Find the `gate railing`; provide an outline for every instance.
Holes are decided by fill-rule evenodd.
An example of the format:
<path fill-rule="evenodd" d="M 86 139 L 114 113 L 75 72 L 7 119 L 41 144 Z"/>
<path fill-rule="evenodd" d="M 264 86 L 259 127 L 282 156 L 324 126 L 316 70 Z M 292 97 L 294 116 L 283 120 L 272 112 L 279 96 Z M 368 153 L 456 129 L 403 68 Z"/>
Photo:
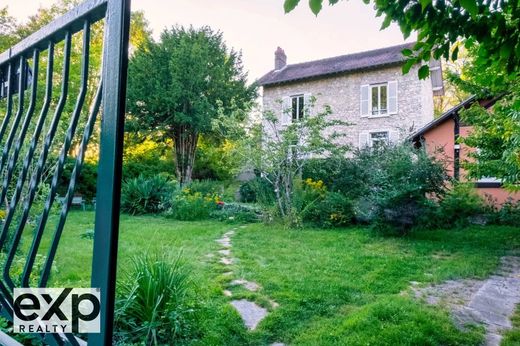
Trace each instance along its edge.
<path fill-rule="evenodd" d="M 119 216 L 123 137 L 130 16 L 130 0 L 88 0 L 20 42 L 0 55 L 0 95 L 6 112 L 0 115 L 0 210 L 4 210 L 3 220 L 0 224 L 0 303 L 2 316 L 13 321 L 13 288 L 18 287 L 47 287 L 62 234 L 90 141 L 94 133 L 99 134 L 98 169 L 91 286 L 101 290 L 101 333 L 88 335 L 88 345 L 112 345 Z M 103 53 L 100 78 L 96 78 L 96 67 L 91 63 L 92 27 L 99 29 L 104 19 Z M 60 186 L 67 159 L 75 161 L 56 222 L 49 222 L 53 209 L 57 204 L 57 191 Z M 78 345 L 83 342 L 71 334 L 47 334 L 39 336 L 47 343 L 55 345 L 71 344 Z M 40 273 L 35 270 L 35 263 L 44 235 L 50 241 Z M 32 221 L 31 212 L 37 198 L 45 201 L 41 212 Z M 13 262 L 18 259 L 23 251 L 21 275 L 13 275 Z M 80 56 L 79 68 L 71 69 L 71 56 Z M 21 251 L 22 240 L 30 242 L 30 247 Z M 55 81 L 60 81 L 60 91 L 55 90 Z"/>

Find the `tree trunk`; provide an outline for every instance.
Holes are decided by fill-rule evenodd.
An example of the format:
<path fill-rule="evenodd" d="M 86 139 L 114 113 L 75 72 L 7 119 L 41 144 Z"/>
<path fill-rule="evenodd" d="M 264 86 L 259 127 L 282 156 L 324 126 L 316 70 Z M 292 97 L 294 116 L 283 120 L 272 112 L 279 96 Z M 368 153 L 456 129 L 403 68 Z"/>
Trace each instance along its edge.
<path fill-rule="evenodd" d="M 188 125 L 178 126 L 173 132 L 174 146 L 174 157 L 176 168 L 177 178 L 181 186 L 184 186 L 188 184 L 192 181 L 192 176 L 195 158 L 195 154 L 199 136 L 200 135 Z"/>

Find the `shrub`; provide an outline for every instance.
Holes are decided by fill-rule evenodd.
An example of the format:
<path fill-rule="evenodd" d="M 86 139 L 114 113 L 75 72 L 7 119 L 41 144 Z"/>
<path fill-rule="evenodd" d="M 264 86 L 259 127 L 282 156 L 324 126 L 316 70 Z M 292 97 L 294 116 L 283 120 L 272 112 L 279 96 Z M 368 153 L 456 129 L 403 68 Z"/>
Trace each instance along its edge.
<path fill-rule="evenodd" d="M 452 186 L 440 202 L 439 221 L 442 220 L 443 226 L 447 226 L 451 227 L 458 226 L 462 226 L 468 223 L 469 218 L 479 215 L 483 215 L 487 212 L 483 198 L 478 195 L 473 187 L 473 184 L 467 183 L 457 183 Z"/>
<path fill-rule="evenodd" d="M 497 217 L 499 223 L 507 225 L 516 226 L 520 226 L 520 201 L 515 202 L 511 199 L 508 199 L 501 207 L 496 213 Z"/>
<path fill-rule="evenodd" d="M 185 188 L 189 189 L 191 193 L 199 193 L 205 196 L 211 196 L 216 195 L 221 196 L 224 190 L 224 186 L 221 181 L 209 180 L 195 180 L 188 184 Z"/>
<path fill-rule="evenodd" d="M 134 258 L 130 269 L 124 277 L 119 287 L 115 321 L 117 333 L 116 338 L 125 343 L 136 343 L 150 345 L 158 345 L 175 344 L 194 337 L 197 333 L 198 327 L 197 317 L 198 309 L 189 293 L 191 285 L 189 277 L 190 273 L 179 257 L 173 261 L 168 258 L 147 255 Z"/>
<path fill-rule="evenodd" d="M 255 177 L 255 178 L 246 182 L 241 185 L 239 189 L 240 197 L 240 201 L 247 203 L 256 202 L 264 206 L 272 206 L 275 202 L 276 198 L 274 193 L 272 184 L 269 183 L 267 179 L 260 177 Z"/>
<path fill-rule="evenodd" d="M 380 147 L 376 149 L 366 149 L 357 153 L 355 160 L 368 173 L 364 182 L 366 193 L 364 197 L 359 199 L 369 212 L 363 215 L 366 221 L 373 222 L 377 229 L 397 231 L 401 233 L 406 233 L 414 226 L 418 224 L 420 217 L 428 203 L 427 197 L 441 196 L 444 194 L 446 177 L 444 165 L 430 156 L 423 150 L 414 149 L 411 145 L 406 143 L 401 145 Z"/>
<path fill-rule="evenodd" d="M 352 199 L 356 199 L 364 195 L 367 191 L 367 186 L 366 182 L 370 171 L 370 160 L 364 158 L 369 152 L 364 151 L 356 153 L 358 154 L 353 158 L 338 157 L 334 158 L 316 159 L 309 160 L 304 167 L 302 174 L 303 179 L 309 178 L 323 181 L 329 191 L 338 192 Z"/>
<path fill-rule="evenodd" d="M 210 219 L 212 211 L 216 210 L 218 206 L 223 204 L 218 194 L 210 194 L 204 195 L 200 192 L 194 192 L 189 188 L 184 188 L 183 190 L 175 194 L 172 201 L 171 206 L 167 213 L 168 216 L 178 220 L 187 221 Z"/>
<path fill-rule="evenodd" d="M 313 207 L 308 209 L 304 215 L 304 220 L 313 222 L 319 226 L 328 228 L 345 226 L 351 223 L 354 217 L 353 204 L 347 197 L 340 193 L 336 192 L 328 192 L 323 199 L 319 200 Z"/>
<path fill-rule="evenodd" d="M 82 167 L 79 178 L 76 184 L 75 194 L 83 196 L 86 199 L 90 201 L 96 196 L 97 186 L 97 173 L 98 165 L 95 163 L 85 162 Z M 66 194 L 76 159 L 74 158 L 67 158 L 57 191 L 59 195 L 63 196 Z M 51 181 L 48 182 L 50 185 Z"/>
<path fill-rule="evenodd" d="M 166 210 L 169 204 L 174 187 L 173 183 L 165 177 L 157 174 L 156 176 L 148 178 L 141 176 L 137 178 L 128 180 L 124 183 L 122 188 L 121 207 L 122 210 L 133 215 L 140 214 L 155 213 L 159 213 Z"/>
<path fill-rule="evenodd" d="M 218 209 L 212 212 L 210 216 L 220 221 L 235 222 L 248 223 L 257 222 L 262 219 L 262 213 L 260 210 L 249 205 L 245 205 L 236 203 L 226 203 Z"/>

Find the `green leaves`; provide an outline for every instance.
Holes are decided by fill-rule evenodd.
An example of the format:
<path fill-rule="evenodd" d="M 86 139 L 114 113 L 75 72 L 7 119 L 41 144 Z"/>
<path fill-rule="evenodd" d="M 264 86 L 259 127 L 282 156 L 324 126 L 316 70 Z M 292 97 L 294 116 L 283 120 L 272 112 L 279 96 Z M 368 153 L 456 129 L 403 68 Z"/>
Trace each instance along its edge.
<path fill-rule="evenodd" d="M 285 13 L 289 13 L 290 12 L 299 4 L 300 0 L 285 0 L 284 5 L 284 9 Z"/>
<path fill-rule="evenodd" d="M 415 58 L 411 58 L 406 61 L 402 67 L 402 70 L 403 74 L 407 74 L 410 70 L 412 66 L 416 63 L 416 59 Z"/>
<path fill-rule="evenodd" d="M 320 12 L 322 8 L 322 4 L 323 0 L 309 0 L 309 5 L 311 9 L 312 12 L 316 15 Z"/>
<path fill-rule="evenodd" d="M 478 5 L 476 0 L 460 0 L 460 4 L 463 8 L 467 10 L 469 14 L 473 17 L 477 15 L 478 13 Z"/>
<path fill-rule="evenodd" d="M 429 75 L 429 66 L 427 65 L 423 65 L 419 68 L 418 73 L 419 79 L 426 79 Z"/>

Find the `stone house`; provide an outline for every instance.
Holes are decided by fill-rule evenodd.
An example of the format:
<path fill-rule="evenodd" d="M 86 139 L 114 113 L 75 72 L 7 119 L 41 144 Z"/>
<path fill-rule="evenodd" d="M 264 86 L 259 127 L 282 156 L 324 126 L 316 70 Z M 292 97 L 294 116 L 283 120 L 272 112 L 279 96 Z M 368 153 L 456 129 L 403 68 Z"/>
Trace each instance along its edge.
<path fill-rule="evenodd" d="M 320 112 L 327 104 L 332 110 L 331 117 L 352 124 L 344 129 L 345 135 L 344 140 L 353 147 L 373 146 L 377 141 L 394 142 L 403 140 L 412 132 L 420 128 L 432 120 L 434 112 L 433 96 L 443 93 L 440 63 L 430 63 L 431 78 L 420 80 L 417 73 L 419 66 L 414 66 L 407 75 L 402 75 L 402 66 L 405 60 L 402 54 L 402 49 L 409 48 L 414 44 L 406 44 L 296 64 L 287 64 L 287 56 L 279 46 L 275 53 L 275 68 L 257 81 L 263 90 L 263 111 L 270 111 L 277 115 L 282 125 L 292 122 L 310 112 Z M 315 101 L 311 111 L 308 106 L 311 99 Z"/>

